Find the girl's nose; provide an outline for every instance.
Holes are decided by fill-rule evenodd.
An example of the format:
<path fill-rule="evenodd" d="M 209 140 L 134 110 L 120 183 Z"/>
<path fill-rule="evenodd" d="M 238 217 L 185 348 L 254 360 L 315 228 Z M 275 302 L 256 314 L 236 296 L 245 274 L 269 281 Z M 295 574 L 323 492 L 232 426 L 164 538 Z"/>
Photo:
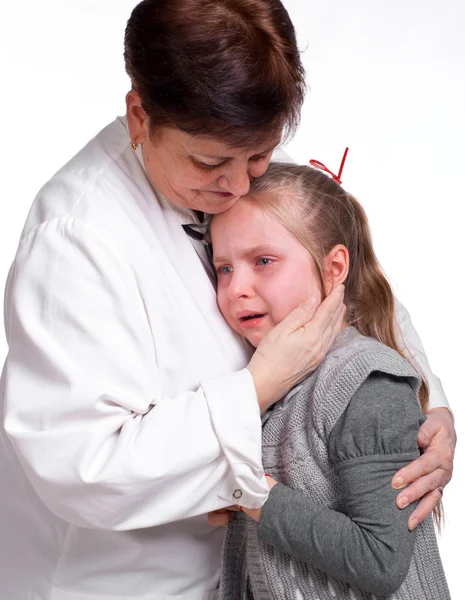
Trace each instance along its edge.
<path fill-rule="evenodd" d="M 233 272 L 228 288 L 228 295 L 231 300 L 237 300 L 241 298 L 250 298 L 254 296 L 252 281 L 243 270 L 239 270 Z"/>

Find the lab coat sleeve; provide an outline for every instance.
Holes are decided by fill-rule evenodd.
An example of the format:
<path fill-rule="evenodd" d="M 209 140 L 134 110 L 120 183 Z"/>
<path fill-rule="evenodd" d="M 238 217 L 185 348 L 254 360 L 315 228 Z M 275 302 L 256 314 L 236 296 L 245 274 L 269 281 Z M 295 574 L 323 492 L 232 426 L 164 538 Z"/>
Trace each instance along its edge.
<path fill-rule="evenodd" d="M 433 373 L 429 364 L 420 338 L 412 323 L 410 316 L 405 307 L 396 299 L 395 307 L 395 311 L 397 322 L 401 331 L 400 342 L 402 347 L 407 350 L 407 355 L 410 355 L 419 367 L 429 386 L 429 408 L 447 407 L 450 411 L 450 407 L 444 392 L 440 379 Z"/>
<path fill-rule="evenodd" d="M 23 467 L 40 498 L 50 510 L 63 519 L 78 526 L 118 530 L 145 528 L 196 516 L 237 502 L 252 507 L 261 507 L 269 494 L 261 463 L 261 421 L 251 374 L 246 369 L 202 383 L 197 391 L 187 391 L 175 397 L 165 397 L 157 366 L 156 349 L 132 265 L 84 222 L 67 218 L 53 220 L 39 225 L 22 240 L 8 280 L 6 321 L 9 350 L 4 372 L 5 394 L 5 427 Z"/>

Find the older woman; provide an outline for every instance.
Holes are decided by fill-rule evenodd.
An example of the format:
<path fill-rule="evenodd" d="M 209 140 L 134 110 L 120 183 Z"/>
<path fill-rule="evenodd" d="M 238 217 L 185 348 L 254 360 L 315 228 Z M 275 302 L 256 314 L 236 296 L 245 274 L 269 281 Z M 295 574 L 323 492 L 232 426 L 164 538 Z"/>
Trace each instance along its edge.
<path fill-rule="evenodd" d="M 342 292 L 336 289 L 314 316 L 311 299 L 268 335 L 250 360 L 248 350 L 226 325 L 217 311 L 211 271 L 202 238 L 202 214 L 224 212 L 248 191 L 250 179 L 264 174 L 275 146 L 296 126 L 303 98 L 304 78 L 291 21 L 279 0 L 145 0 L 134 9 L 125 32 L 125 61 L 133 86 L 127 97 L 127 115 L 106 127 L 43 187 L 31 208 L 8 281 L 5 310 L 9 352 L 1 383 L 5 414 L 0 472 L 2 482 L 0 539 L 2 596 L 11 600 L 158 600 L 168 598 L 203 600 L 216 598 L 222 530 L 208 525 L 205 513 L 236 503 L 258 509 L 266 499 L 268 490 L 261 463 L 260 414 L 320 363 L 343 319 Z M 420 519 L 436 502 L 434 489 L 448 482 L 453 444 L 441 439 L 454 434 L 448 409 L 438 408 L 423 430 L 440 452 L 427 452 L 403 474 L 406 482 L 426 472 L 410 489 L 409 501 L 429 492 L 418 515 Z"/>

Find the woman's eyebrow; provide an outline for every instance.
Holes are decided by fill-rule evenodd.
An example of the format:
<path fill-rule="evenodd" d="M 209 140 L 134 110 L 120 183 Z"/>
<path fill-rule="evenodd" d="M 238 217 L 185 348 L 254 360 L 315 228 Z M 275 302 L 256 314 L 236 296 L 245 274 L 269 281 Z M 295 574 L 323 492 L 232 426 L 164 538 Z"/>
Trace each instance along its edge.
<path fill-rule="evenodd" d="M 230 160 L 234 158 L 233 156 L 228 156 L 223 154 L 219 154 L 211 155 L 200 151 L 192 150 L 191 153 L 197 156 L 210 159 L 223 160 Z M 265 155 L 273 151 L 277 147 L 273 145 L 269 148 L 258 151 L 252 156 L 258 156 Z"/>
<path fill-rule="evenodd" d="M 212 159 L 224 160 L 232 158 L 221 154 L 212 155 L 197 151 L 192 151 L 192 154 L 200 157 Z"/>

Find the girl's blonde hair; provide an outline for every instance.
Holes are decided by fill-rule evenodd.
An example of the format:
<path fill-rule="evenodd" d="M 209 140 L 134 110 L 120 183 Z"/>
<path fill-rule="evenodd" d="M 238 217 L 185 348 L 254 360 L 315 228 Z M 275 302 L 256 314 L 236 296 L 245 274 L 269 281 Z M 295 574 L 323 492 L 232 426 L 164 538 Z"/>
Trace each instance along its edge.
<path fill-rule="evenodd" d="M 357 200 L 332 179 L 316 168 L 280 163 L 271 163 L 266 173 L 252 182 L 249 195 L 266 212 L 272 215 L 309 251 L 315 262 L 323 296 L 325 295 L 323 260 L 335 246 L 342 243 L 349 251 L 349 269 L 345 284 L 346 321 L 363 335 L 372 337 L 396 351 L 410 362 L 418 372 L 422 380 L 418 396 L 421 408 L 425 413 L 428 407 L 429 392 L 427 382 L 412 357 L 407 355 L 400 330 L 395 320 L 395 300 L 391 287 L 382 270 L 374 252 L 368 221 L 364 210 Z M 442 504 L 434 509 L 435 521 L 440 528 L 442 516 Z"/>
<path fill-rule="evenodd" d="M 363 335 L 372 337 L 395 350 L 411 362 L 421 375 L 419 368 L 401 347 L 401 333 L 395 322 L 394 295 L 374 253 L 369 226 L 365 212 L 357 200 L 332 179 L 320 171 L 311 167 L 276 163 L 271 163 L 266 173 L 252 182 L 249 194 L 264 210 L 275 217 L 311 254 L 315 262 L 323 296 L 325 295 L 323 261 L 335 245 L 342 244 L 348 249 L 350 265 L 345 284 L 346 321 Z M 423 376 L 418 398 L 423 412 L 428 408 L 428 386 Z"/>

